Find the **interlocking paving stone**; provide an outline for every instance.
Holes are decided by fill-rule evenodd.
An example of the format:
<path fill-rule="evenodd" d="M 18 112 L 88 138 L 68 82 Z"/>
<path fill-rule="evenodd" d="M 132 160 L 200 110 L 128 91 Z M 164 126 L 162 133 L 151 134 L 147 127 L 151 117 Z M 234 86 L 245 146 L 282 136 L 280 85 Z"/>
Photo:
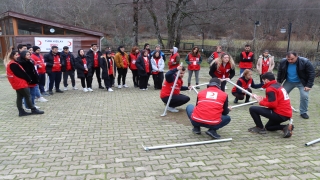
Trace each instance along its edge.
<path fill-rule="evenodd" d="M 309 102 L 309 113 L 310 119 L 306 120 L 301 118 L 298 113 L 293 113 L 295 128 L 293 136 L 288 139 L 283 139 L 280 132 L 269 132 L 265 135 L 250 134 L 247 129 L 255 125 L 248 112 L 249 106 L 233 109 L 230 113 L 231 123 L 217 132 L 224 138 L 232 137 L 234 141 L 194 146 L 144 151 L 141 145 L 151 146 L 211 140 L 205 133 L 206 128 L 202 128 L 202 135 L 192 135 L 191 126 L 185 112 L 186 105 L 179 107 L 180 113 L 167 112 L 167 117 L 160 117 L 165 107 L 159 97 L 160 91 L 153 90 L 153 80 L 149 80 L 150 86 L 148 91 L 142 91 L 132 87 L 132 73 L 128 71 L 127 84 L 131 87 L 119 89 L 114 88 L 114 92 L 110 93 L 105 90 L 99 90 L 95 77 L 93 81 L 93 93 L 85 93 L 81 90 L 70 90 L 64 93 L 46 97 L 49 101 L 45 103 L 36 102 L 46 114 L 23 117 L 18 117 L 15 101 L 16 95 L 10 86 L 6 78 L 0 78 L 0 83 L 2 90 L 0 97 L 0 179 L 68 179 L 72 180 L 93 179 L 144 179 L 148 180 L 161 179 L 230 179 L 320 179 L 320 144 L 315 144 L 309 147 L 304 147 L 305 143 L 320 137 L 318 116 L 320 118 L 320 96 L 316 93 L 320 90 L 318 78 L 310 93 Z M 290 94 L 290 98 L 294 107 L 299 110 L 299 91 L 295 88 Z M 200 84 L 209 81 L 208 68 L 202 68 L 200 72 Z M 191 97 L 189 104 L 196 104 L 196 94 L 191 91 L 181 92 Z M 233 106 L 233 97 L 230 93 L 232 86 L 228 83 L 229 104 Z M 264 91 L 253 90 L 256 94 L 263 95 Z M 258 76 L 254 74 L 255 82 L 259 82 Z M 188 83 L 186 74 L 183 82 Z M 76 82 L 80 88 L 80 82 L 78 78 Z M 265 124 L 266 118 L 261 118 Z"/>

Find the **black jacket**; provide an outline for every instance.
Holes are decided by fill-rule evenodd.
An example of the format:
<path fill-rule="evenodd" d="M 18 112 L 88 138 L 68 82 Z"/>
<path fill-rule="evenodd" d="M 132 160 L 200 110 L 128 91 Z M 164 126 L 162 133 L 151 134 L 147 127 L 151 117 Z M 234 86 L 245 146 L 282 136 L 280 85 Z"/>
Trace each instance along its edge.
<path fill-rule="evenodd" d="M 217 70 L 217 64 L 215 63 L 214 62 L 210 68 L 209 75 L 213 78 L 217 76 L 213 73 Z M 229 79 L 232 79 L 233 78 L 235 74 L 235 70 L 234 69 L 230 69 L 230 72 Z"/>
<path fill-rule="evenodd" d="M 75 69 L 75 59 L 72 53 L 68 52 L 70 53 L 66 54 L 63 52 L 61 53 L 60 54 L 61 71 L 64 72 L 66 71 L 67 58 L 69 54 L 70 58 L 70 59 L 72 71 L 76 70 Z"/>
<path fill-rule="evenodd" d="M 84 65 L 82 59 L 83 57 L 81 57 L 78 50 L 78 55 L 75 59 L 75 66 L 77 70 L 77 77 L 80 78 L 84 78 L 85 76 L 84 72 L 85 70 Z M 85 56 L 83 56 L 86 58 L 87 64 L 88 72 L 87 76 L 90 77 L 92 76 L 92 69 L 93 65 L 91 61 L 88 61 L 88 58 Z"/>
<path fill-rule="evenodd" d="M 146 72 L 144 58 L 143 56 L 139 56 L 136 62 L 136 66 L 138 70 L 138 75 L 141 76 L 146 76 L 151 74 L 152 70 L 152 66 L 150 58 L 148 56 L 149 66 L 149 73 Z"/>
<path fill-rule="evenodd" d="M 92 62 L 92 69 L 94 65 L 94 53 L 91 48 L 86 54 L 87 58 L 87 60 Z M 97 51 L 98 55 L 98 59 L 99 67 L 101 67 L 100 63 L 102 54 L 100 51 Z"/>
<path fill-rule="evenodd" d="M 110 66 L 110 62 L 105 58 L 100 58 L 100 63 L 99 61 L 100 66 L 102 69 L 102 75 L 101 73 L 102 79 L 109 79 L 109 77 L 108 70 Z M 114 60 L 113 61 L 114 63 Z"/>
<path fill-rule="evenodd" d="M 314 84 L 315 74 L 314 68 L 313 66 L 307 58 L 302 57 L 298 57 L 297 60 L 297 73 L 300 80 L 303 85 L 303 86 L 307 87 L 312 88 L 313 84 Z M 287 77 L 288 60 L 285 58 L 281 60 L 278 70 L 277 79 L 277 81 L 282 84 Z"/>
<path fill-rule="evenodd" d="M 52 71 L 52 70 L 54 63 L 54 56 L 51 50 L 49 53 L 44 55 L 44 60 L 46 64 L 46 71 L 47 73 L 51 73 Z M 60 55 L 59 51 L 56 55 L 60 56 Z"/>
<path fill-rule="evenodd" d="M 25 59 L 26 51 L 22 52 L 21 53 L 19 59 L 18 57 L 18 62 L 23 68 L 28 76 L 30 77 L 31 81 L 29 81 L 29 84 L 38 84 L 39 82 L 39 78 L 36 70 L 34 66 L 34 64 L 31 60 L 27 60 Z"/>

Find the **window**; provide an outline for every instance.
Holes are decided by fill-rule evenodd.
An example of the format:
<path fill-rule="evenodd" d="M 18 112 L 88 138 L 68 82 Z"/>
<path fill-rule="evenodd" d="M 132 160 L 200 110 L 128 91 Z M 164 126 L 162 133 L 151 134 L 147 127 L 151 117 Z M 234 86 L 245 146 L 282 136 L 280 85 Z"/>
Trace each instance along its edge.
<path fill-rule="evenodd" d="M 44 32 L 44 34 L 47 35 L 64 35 L 64 29 L 59 28 L 51 26 L 47 26 L 45 25 L 43 26 Z"/>
<path fill-rule="evenodd" d="M 37 35 L 42 34 L 42 25 L 40 24 L 28 21 L 17 19 L 18 29 L 18 34 L 21 35 Z"/>

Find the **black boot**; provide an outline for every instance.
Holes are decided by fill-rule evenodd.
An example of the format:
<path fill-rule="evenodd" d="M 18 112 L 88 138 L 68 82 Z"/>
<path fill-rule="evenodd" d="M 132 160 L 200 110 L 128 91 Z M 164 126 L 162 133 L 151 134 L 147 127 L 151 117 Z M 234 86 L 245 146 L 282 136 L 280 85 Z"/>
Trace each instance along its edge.
<path fill-rule="evenodd" d="M 238 103 L 238 99 L 236 97 L 234 100 L 234 103 Z"/>
<path fill-rule="evenodd" d="M 251 102 L 248 100 L 250 100 L 250 96 L 246 96 L 245 103 Z"/>
<path fill-rule="evenodd" d="M 104 88 L 101 84 L 100 82 L 99 84 L 99 89 L 104 89 Z"/>
<path fill-rule="evenodd" d="M 199 88 L 201 87 L 197 86 L 196 89 L 201 89 Z M 196 83 L 196 85 L 200 85 L 197 83 Z"/>
<path fill-rule="evenodd" d="M 27 112 L 23 109 L 18 109 L 19 113 L 19 117 L 24 116 L 31 115 L 31 113 Z"/>
<path fill-rule="evenodd" d="M 44 114 L 44 111 L 39 110 L 35 108 L 32 108 L 31 110 L 31 114 Z"/>

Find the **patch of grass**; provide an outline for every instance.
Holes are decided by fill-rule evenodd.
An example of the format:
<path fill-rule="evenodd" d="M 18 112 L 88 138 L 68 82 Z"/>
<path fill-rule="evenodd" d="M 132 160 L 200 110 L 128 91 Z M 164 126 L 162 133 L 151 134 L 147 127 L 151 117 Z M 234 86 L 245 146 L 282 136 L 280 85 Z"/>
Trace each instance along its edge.
<path fill-rule="evenodd" d="M 5 67 L 2 62 L 0 65 L 0 74 L 5 74 Z M 1 61 L 0 60 L 0 62 L 1 62 Z"/>

